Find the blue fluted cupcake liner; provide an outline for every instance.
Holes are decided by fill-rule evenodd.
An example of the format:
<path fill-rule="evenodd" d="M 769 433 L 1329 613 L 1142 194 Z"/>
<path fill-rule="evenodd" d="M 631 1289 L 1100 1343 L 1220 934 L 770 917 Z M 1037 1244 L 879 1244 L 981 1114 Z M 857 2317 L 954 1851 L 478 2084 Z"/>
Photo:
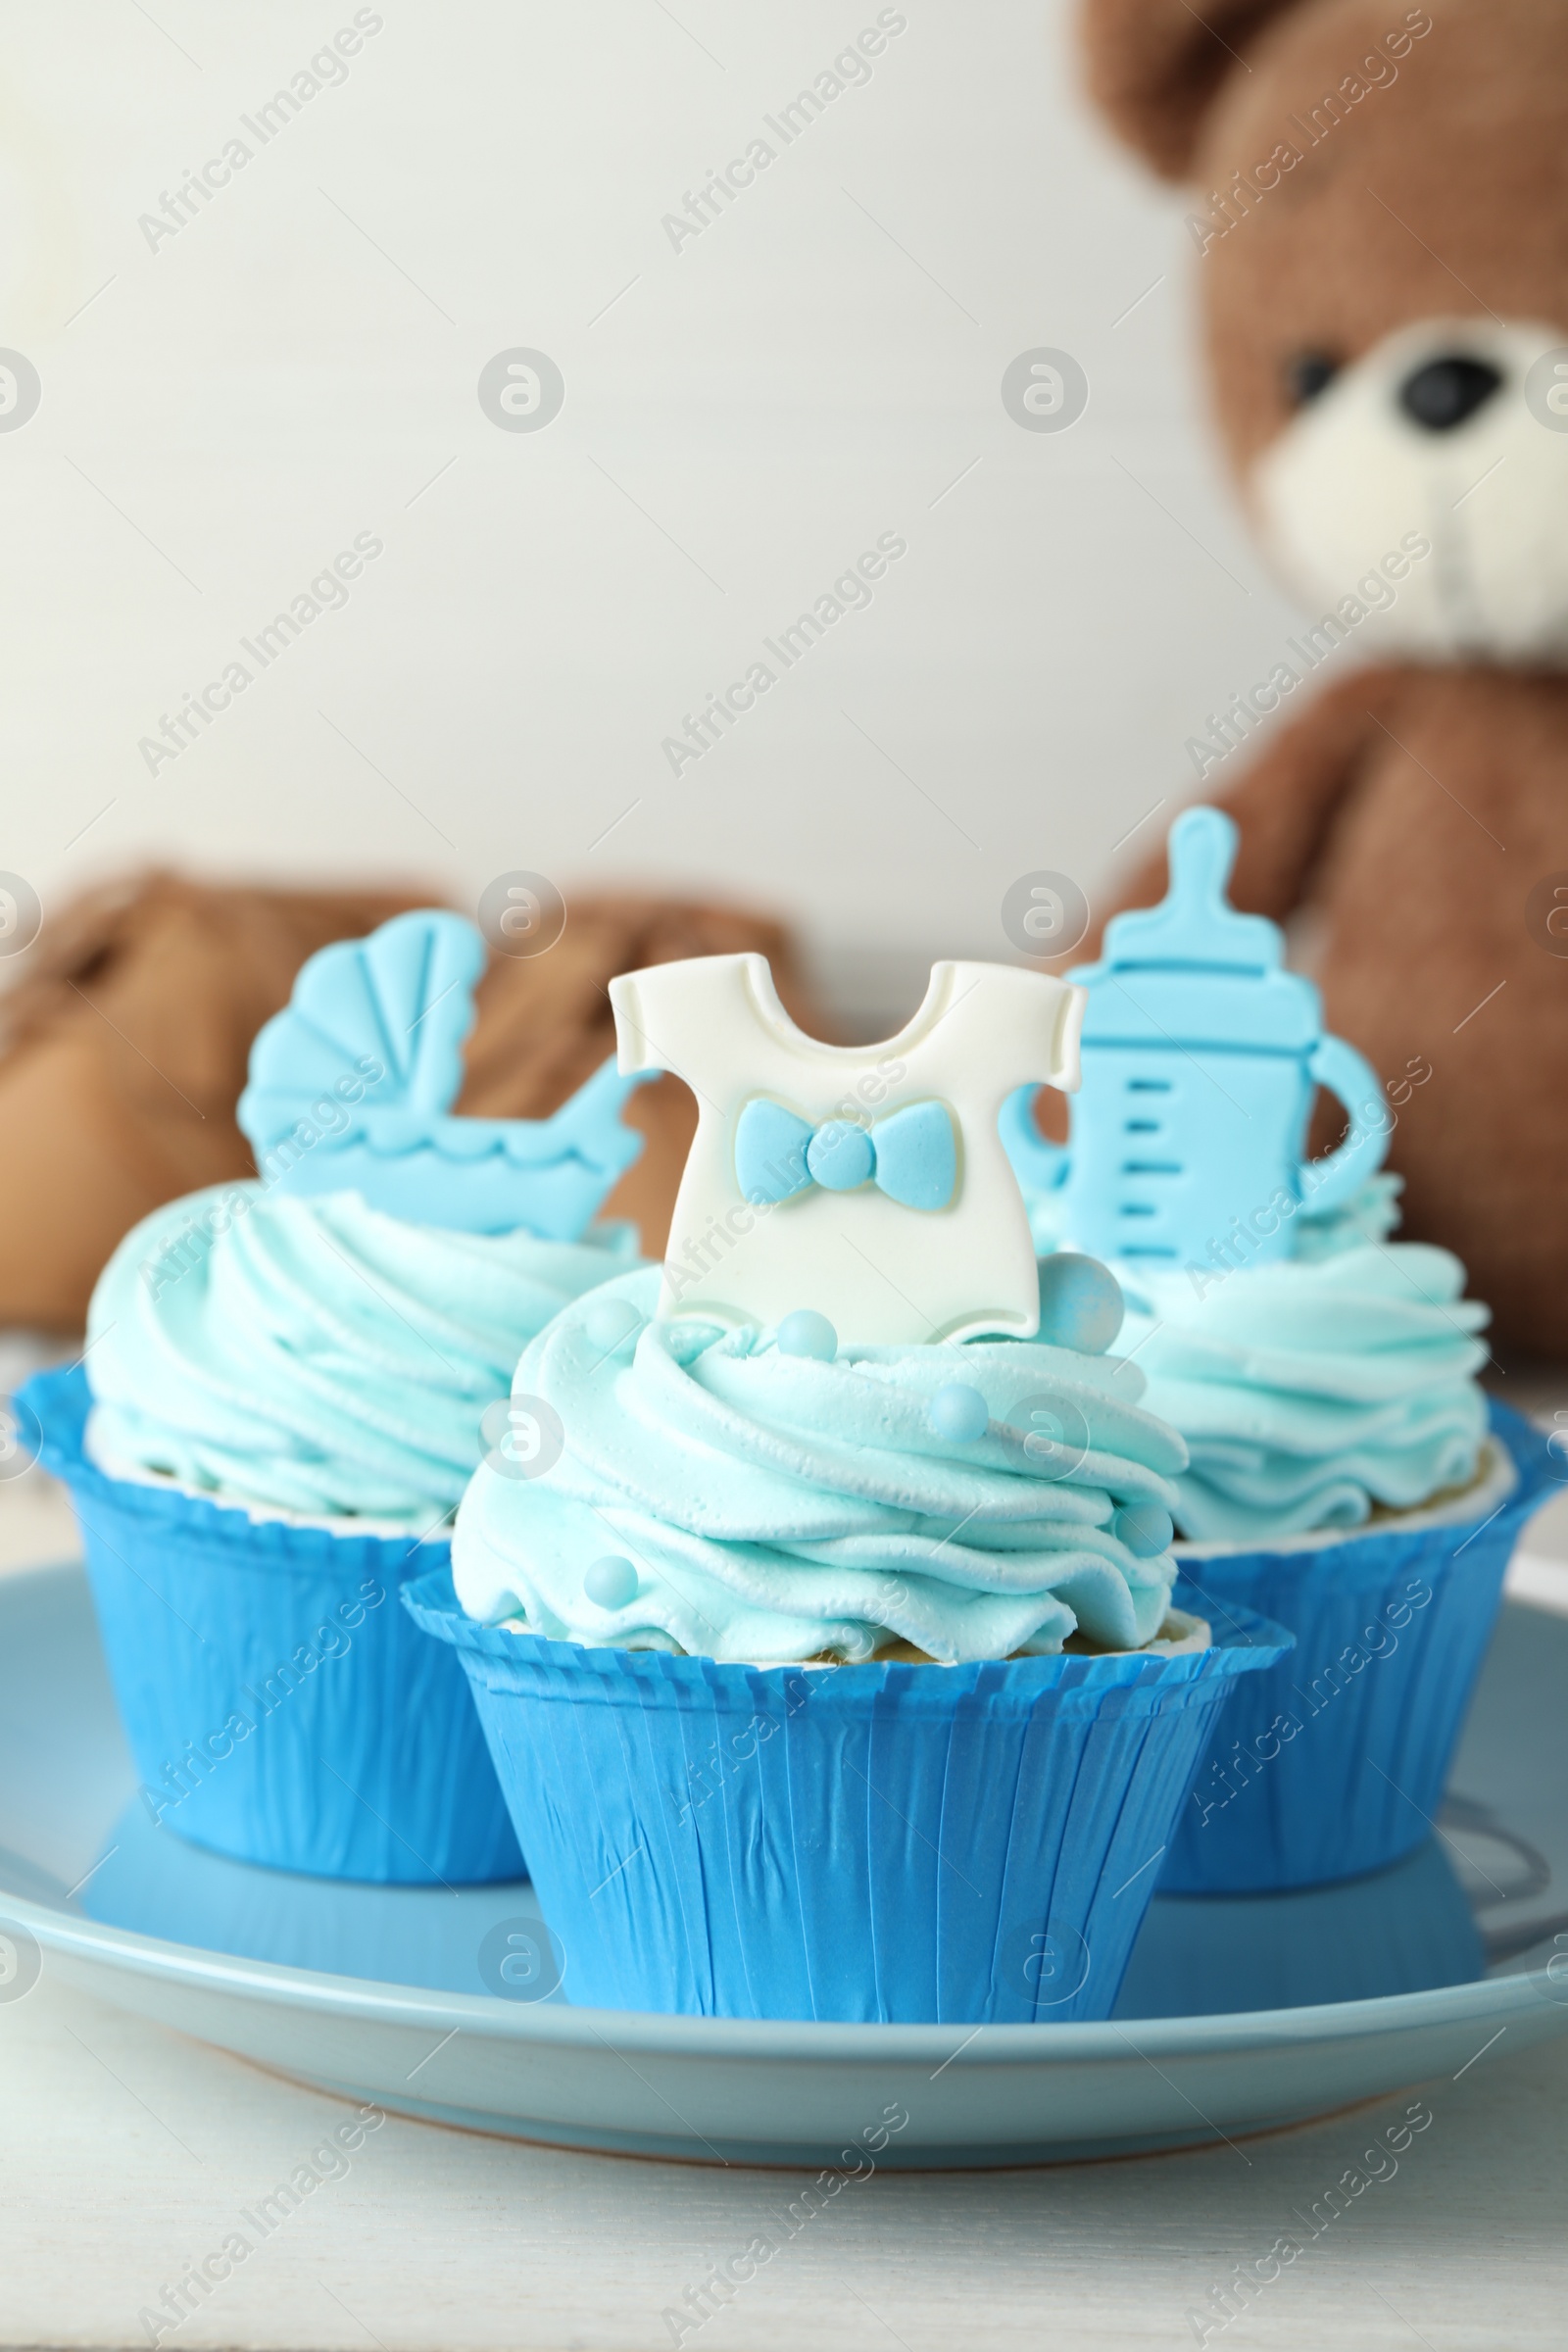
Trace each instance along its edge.
<path fill-rule="evenodd" d="M 1355 1877 L 1384 1867 L 1414 1849 L 1431 1833 L 1464 1719 L 1499 1608 L 1504 1572 L 1523 1524 L 1558 1480 L 1545 1440 L 1522 1416 L 1491 1400 L 1492 1432 L 1514 1465 L 1516 1484 L 1497 1508 L 1434 1526 L 1384 1524 L 1353 1535 L 1264 1549 L 1177 1550 L 1183 1576 L 1177 1599 L 1220 1626 L 1228 1611 L 1263 1613 L 1296 1634 L 1292 1656 L 1244 1686 L 1194 1784 L 1160 1876 L 1161 1892 L 1229 1893 L 1294 1888 Z"/>
<path fill-rule="evenodd" d="M 1221 1709 L 1243 1675 L 1278 1661 L 1290 1638 L 1258 1620 L 1233 1627 L 1217 1647 L 1176 1655 L 1061 1656 L 954 1667 L 894 1663 L 827 1668 L 753 1667 L 658 1652 L 595 1649 L 479 1625 L 458 1607 L 449 1577 L 432 1573 L 404 1592 L 410 1614 L 462 1656 L 572 2002 L 585 2005 L 749 2018 L 966 2023 L 1101 2018 L 1109 2012 L 1156 1876 L 1155 1864 Z"/>
<path fill-rule="evenodd" d="M 80 1368 L 28 1381 L 18 1401 L 41 1426 L 40 1460 L 72 1490 L 112 1685 L 151 1818 L 195 1843 L 249 1862 L 325 1877 L 403 1885 L 472 1884 L 523 1877 L 524 1867 L 462 1671 L 416 1632 L 396 1600 L 402 1583 L 449 1557 L 448 1544 L 269 1520 L 164 1486 L 110 1478 L 86 1457 L 82 1444 L 91 1396 Z"/>

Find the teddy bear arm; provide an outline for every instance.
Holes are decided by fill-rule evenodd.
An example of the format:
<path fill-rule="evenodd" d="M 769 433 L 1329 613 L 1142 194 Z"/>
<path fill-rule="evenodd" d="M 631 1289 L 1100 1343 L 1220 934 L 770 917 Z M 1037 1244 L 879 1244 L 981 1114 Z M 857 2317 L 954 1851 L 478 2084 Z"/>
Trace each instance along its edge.
<path fill-rule="evenodd" d="M 1384 728 L 1398 721 L 1384 715 L 1397 704 L 1401 671 L 1379 670 L 1357 674 L 1315 700 L 1298 718 L 1267 746 L 1230 791 L 1216 800 L 1235 819 L 1242 835 L 1229 896 L 1242 911 L 1263 914 L 1283 925 L 1310 894 L 1312 880 L 1346 801 L 1357 785 L 1367 761 L 1389 740 Z"/>
<path fill-rule="evenodd" d="M 1207 803 L 1226 808 L 1240 826 L 1241 842 L 1229 895 L 1237 908 L 1285 923 L 1303 902 L 1341 808 L 1357 783 L 1365 761 L 1386 741 L 1385 726 L 1397 730 L 1397 706 L 1410 671 L 1392 667 L 1362 671 L 1322 695 L 1270 743 L 1229 791 L 1205 793 Z M 1154 852 L 1117 887 L 1078 956 L 1097 954 L 1104 923 L 1121 909 L 1155 906 L 1169 884 L 1164 848 Z"/>

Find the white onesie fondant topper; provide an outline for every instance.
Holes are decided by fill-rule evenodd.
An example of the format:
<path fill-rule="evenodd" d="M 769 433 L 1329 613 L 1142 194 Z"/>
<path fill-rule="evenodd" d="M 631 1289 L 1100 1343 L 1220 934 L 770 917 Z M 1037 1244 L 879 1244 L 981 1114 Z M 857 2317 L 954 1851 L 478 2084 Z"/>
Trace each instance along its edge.
<path fill-rule="evenodd" d="M 622 1074 L 671 1070 L 694 1090 L 699 1122 L 676 1201 L 664 1265 L 660 1314 L 774 1326 L 790 1315 L 823 1315 L 846 1342 L 869 1344 L 935 1342 L 990 1334 L 1028 1338 L 1039 1328 L 1038 1268 L 1021 1193 L 1000 1138 L 999 1111 L 1009 1092 L 1027 1080 L 1075 1091 L 1084 992 L 1056 978 L 1018 967 L 955 961 L 935 964 L 922 1006 L 897 1036 L 875 1047 L 831 1047 L 806 1036 L 781 1007 L 765 957 L 753 953 L 665 963 L 610 982 Z"/>

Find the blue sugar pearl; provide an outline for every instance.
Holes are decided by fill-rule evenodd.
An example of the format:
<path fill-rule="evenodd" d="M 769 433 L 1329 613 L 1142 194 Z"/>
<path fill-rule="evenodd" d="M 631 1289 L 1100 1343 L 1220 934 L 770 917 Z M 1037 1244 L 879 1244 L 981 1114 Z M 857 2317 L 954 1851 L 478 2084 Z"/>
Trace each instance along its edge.
<path fill-rule="evenodd" d="M 990 1415 L 986 1398 L 977 1389 L 964 1384 L 951 1383 L 938 1390 L 931 1399 L 928 1410 L 930 1423 L 937 1435 L 956 1443 L 972 1443 L 984 1435 L 989 1425 Z"/>
<path fill-rule="evenodd" d="M 1147 1500 L 1125 1505 L 1117 1510 L 1111 1524 L 1111 1533 L 1138 1558 L 1151 1558 L 1169 1548 L 1174 1536 L 1174 1526 L 1170 1513 L 1158 1503 Z"/>
<path fill-rule="evenodd" d="M 1121 1328 L 1125 1309 L 1120 1287 L 1106 1266 L 1091 1256 L 1057 1251 L 1039 1261 L 1040 1319 L 1039 1341 L 1090 1354 L 1103 1353 L 1110 1348 Z"/>
<path fill-rule="evenodd" d="M 606 1555 L 593 1562 L 584 1575 L 583 1588 L 586 1597 L 609 1611 L 621 1608 L 635 1596 L 638 1587 L 638 1574 L 633 1562 L 621 1555 Z"/>
<path fill-rule="evenodd" d="M 837 1352 L 838 1335 L 830 1319 L 816 1311 L 804 1309 L 791 1312 L 778 1325 L 775 1337 L 776 1348 L 780 1353 L 791 1356 L 813 1358 L 825 1362 L 833 1361 Z"/>
<path fill-rule="evenodd" d="M 625 1298 L 606 1298 L 595 1301 L 583 1315 L 582 1330 L 591 1345 L 608 1352 L 612 1352 L 627 1344 L 640 1332 L 645 1320 L 641 1312 Z"/>

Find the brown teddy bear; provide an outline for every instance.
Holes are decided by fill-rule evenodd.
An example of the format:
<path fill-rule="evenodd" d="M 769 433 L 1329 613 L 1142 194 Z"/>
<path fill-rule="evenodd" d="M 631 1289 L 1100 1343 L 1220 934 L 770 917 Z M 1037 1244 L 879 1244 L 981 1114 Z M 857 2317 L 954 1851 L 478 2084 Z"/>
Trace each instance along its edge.
<path fill-rule="evenodd" d="M 1188 746 L 1206 799 L 1227 807 L 1242 828 L 1234 903 L 1281 921 L 1310 915 L 1330 1027 L 1358 1046 L 1389 1086 L 1396 1121 L 1389 1160 L 1405 1177 L 1405 1233 L 1459 1251 L 1504 1344 L 1546 1356 L 1568 1354 L 1568 18 L 1566 0 L 1084 0 L 1082 25 L 1093 94 L 1115 126 L 1162 175 L 1194 186 L 1189 221 L 1219 425 L 1261 545 L 1315 617 L 1270 672 Z M 1127 882 L 1121 904 L 1152 904 L 1165 888 L 1162 856 Z M 1374 608 L 1384 658 L 1369 669 L 1351 642 Z M 1241 747 L 1283 705 L 1284 713 L 1255 757 Z"/>

